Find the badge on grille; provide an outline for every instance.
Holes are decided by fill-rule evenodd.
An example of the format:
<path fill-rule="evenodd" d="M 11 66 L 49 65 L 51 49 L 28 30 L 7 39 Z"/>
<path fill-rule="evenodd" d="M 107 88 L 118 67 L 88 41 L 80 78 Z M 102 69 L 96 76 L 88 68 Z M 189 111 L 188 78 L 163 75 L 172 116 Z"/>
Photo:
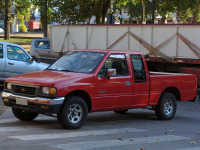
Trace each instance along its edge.
<path fill-rule="evenodd" d="M 25 92 L 25 88 L 21 88 L 21 92 Z"/>

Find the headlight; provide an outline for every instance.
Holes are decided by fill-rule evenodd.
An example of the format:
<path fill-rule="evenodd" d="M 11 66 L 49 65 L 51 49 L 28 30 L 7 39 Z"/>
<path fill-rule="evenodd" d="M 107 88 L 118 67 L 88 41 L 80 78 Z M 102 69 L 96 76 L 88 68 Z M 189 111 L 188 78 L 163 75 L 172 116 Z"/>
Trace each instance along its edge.
<path fill-rule="evenodd" d="M 42 87 L 42 92 L 43 94 L 52 95 L 56 95 L 56 88 L 50 87 Z"/>
<path fill-rule="evenodd" d="M 6 88 L 10 90 L 11 90 L 12 84 L 8 82 L 6 84 Z"/>

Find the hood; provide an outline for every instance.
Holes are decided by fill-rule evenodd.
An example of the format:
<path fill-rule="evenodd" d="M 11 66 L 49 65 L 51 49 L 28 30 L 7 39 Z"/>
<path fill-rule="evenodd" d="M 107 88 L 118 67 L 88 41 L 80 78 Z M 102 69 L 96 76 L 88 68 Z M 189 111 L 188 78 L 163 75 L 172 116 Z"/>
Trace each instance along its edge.
<path fill-rule="evenodd" d="M 44 70 L 42 71 L 34 72 L 20 75 L 14 76 L 7 79 L 6 82 L 11 82 L 19 84 L 33 85 L 42 86 L 55 86 L 55 84 L 57 84 L 68 81 L 78 80 L 92 76 L 91 74 L 79 73 L 70 72 L 54 71 L 48 70 Z"/>

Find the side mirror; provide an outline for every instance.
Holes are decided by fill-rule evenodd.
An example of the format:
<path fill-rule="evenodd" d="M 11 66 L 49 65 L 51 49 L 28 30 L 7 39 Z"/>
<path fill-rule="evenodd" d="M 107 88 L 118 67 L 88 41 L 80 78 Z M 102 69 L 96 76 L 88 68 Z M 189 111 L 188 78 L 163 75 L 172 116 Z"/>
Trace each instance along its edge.
<path fill-rule="evenodd" d="M 110 68 L 112 69 L 108 69 L 107 72 L 106 76 L 108 80 L 109 79 L 111 78 L 109 77 L 113 77 L 116 76 L 116 69 Z"/>
<path fill-rule="evenodd" d="M 34 59 L 31 57 L 30 59 L 30 63 L 32 63 Z"/>
<path fill-rule="evenodd" d="M 31 57 L 32 61 L 30 62 L 36 61 L 38 64 L 40 62 L 38 58 L 37 60 L 37 58 L 33 56 Z"/>

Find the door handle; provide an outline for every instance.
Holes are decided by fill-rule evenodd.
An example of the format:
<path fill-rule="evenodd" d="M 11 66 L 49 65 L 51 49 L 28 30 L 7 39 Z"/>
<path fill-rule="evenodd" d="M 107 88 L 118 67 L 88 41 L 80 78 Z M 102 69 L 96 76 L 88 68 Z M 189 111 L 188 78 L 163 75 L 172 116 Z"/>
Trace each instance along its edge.
<path fill-rule="evenodd" d="M 14 63 L 8 62 L 9 65 L 14 65 Z"/>
<path fill-rule="evenodd" d="M 130 86 L 131 84 L 131 82 L 130 81 L 126 81 L 125 84 L 126 86 Z"/>

